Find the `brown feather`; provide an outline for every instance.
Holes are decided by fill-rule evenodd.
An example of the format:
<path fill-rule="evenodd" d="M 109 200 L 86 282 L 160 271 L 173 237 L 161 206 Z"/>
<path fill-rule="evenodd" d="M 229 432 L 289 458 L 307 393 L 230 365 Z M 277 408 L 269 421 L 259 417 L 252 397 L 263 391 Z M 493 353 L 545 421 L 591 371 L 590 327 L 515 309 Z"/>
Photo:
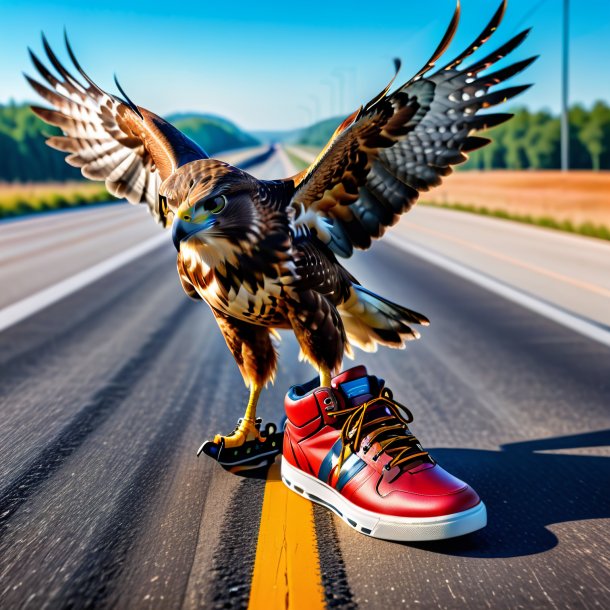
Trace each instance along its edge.
<path fill-rule="evenodd" d="M 63 137 L 53 136 L 47 143 L 60 150 L 72 153 L 65 161 L 80 168 L 84 176 L 96 180 L 104 180 L 109 191 L 116 196 L 125 197 L 132 203 L 146 203 L 156 219 L 165 224 L 166 218 L 159 211 L 157 193 L 158 185 L 179 167 L 190 161 L 208 157 L 202 149 L 166 121 L 151 112 L 139 107 L 133 107 L 100 89 L 82 69 L 66 39 L 68 52 L 78 73 L 85 81 L 85 85 L 67 70 L 54 53 L 47 40 L 43 36 L 43 45 L 48 59 L 62 77 L 58 80 L 30 50 L 33 65 L 47 83 L 48 87 L 29 77 L 28 82 L 40 96 L 52 105 L 53 109 L 32 106 L 32 110 L 44 121 L 61 129 L 64 133 Z M 156 187 L 151 183 L 150 173 L 154 176 Z M 129 151 L 136 153 L 127 162 Z"/>
<path fill-rule="evenodd" d="M 457 70 L 462 61 L 488 40 L 498 27 L 507 6 L 503 0 L 484 30 L 461 54 L 431 75 L 425 75 L 446 50 L 456 31 L 460 11 L 459 2 L 445 34 L 429 61 L 413 78 L 392 94 L 387 88 L 356 113 L 350 115 L 335 132 L 318 158 L 305 170 L 292 178 L 296 187 L 292 202 L 297 230 L 302 226 L 314 233 L 337 254 L 349 257 L 353 247 L 366 248 L 416 202 L 420 193 L 440 184 L 442 178 L 452 172 L 451 167 L 467 160 L 467 153 L 490 142 L 473 133 L 504 121 L 509 115 L 478 115 L 477 111 L 503 102 L 520 93 L 528 87 L 510 87 L 493 93 L 488 90 L 526 67 L 534 60 L 526 60 L 496 71 L 491 78 L 479 77 L 480 72 L 502 58 L 522 42 L 527 32 L 519 34 L 470 67 Z"/>

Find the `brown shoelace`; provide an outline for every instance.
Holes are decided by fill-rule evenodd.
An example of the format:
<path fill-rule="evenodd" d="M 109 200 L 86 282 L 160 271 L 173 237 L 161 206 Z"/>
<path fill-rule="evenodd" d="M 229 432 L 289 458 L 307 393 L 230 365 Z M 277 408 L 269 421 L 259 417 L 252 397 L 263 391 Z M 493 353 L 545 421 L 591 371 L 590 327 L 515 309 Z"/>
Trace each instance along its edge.
<path fill-rule="evenodd" d="M 413 416 L 408 408 L 394 400 L 391 390 L 384 387 L 380 395 L 360 405 L 334 410 L 328 410 L 328 414 L 333 417 L 348 416 L 343 424 L 341 432 L 342 448 L 335 472 L 339 471 L 346 457 L 347 447 L 351 448 L 353 453 L 358 451 L 362 438 L 368 434 L 370 444 L 362 449 L 366 453 L 376 438 L 382 447 L 374 459 L 383 453 L 390 455 L 393 459 L 384 467 L 388 470 L 396 466 L 403 466 L 416 460 L 430 458 L 428 452 L 424 450 L 416 437 L 408 431 L 408 424 L 413 421 Z M 390 411 L 367 421 L 366 416 L 372 407 L 381 403 Z"/>

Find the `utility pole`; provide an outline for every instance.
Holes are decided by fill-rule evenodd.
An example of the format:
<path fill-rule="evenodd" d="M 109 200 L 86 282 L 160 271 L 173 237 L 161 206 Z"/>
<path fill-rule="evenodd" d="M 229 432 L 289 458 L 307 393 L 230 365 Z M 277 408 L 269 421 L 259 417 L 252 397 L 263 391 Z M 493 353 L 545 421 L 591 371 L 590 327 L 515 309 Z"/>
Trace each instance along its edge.
<path fill-rule="evenodd" d="M 299 104 L 298 109 L 303 111 L 307 116 L 307 125 L 305 126 L 309 126 L 313 123 L 312 118 L 312 112 L 310 107 L 304 105 L 300 105 Z"/>
<path fill-rule="evenodd" d="M 309 94 L 308 96 L 310 100 L 314 103 L 314 123 L 316 123 L 321 120 L 320 119 L 320 101 L 318 96 L 317 95 Z"/>
<path fill-rule="evenodd" d="M 320 81 L 322 84 L 329 87 L 330 95 L 330 101 L 329 105 L 330 111 L 330 117 L 335 116 L 335 107 L 334 82 L 328 79 Z"/>
<path fill-rule="evenodd" d="M 335 68 L 332 73 L 333 76 L 338 79 L 338 88 L 339 100 L 338 105 L 339 115 L 343 115 L 345 106 L 345 98 L 346 78 L 342 68 Z"/>
<path fill-rule="evenodd" d="M 563 0 L 563 25 L 562 48 L 562 103 L 561 126 L 561 168 L 563 172 L 568 171 L 569 167 L 569 123 L 568 106 L 569 66 L 569 0 Z"/>

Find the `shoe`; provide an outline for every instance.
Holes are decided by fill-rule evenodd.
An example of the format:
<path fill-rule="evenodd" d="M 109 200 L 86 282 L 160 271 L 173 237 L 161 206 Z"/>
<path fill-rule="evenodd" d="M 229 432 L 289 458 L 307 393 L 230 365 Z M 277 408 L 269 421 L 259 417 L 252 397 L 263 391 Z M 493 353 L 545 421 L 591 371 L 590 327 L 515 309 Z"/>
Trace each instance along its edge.
<path fill-rule="evenodd" d="M 267 471 L 270 466 L 281 452 L 283 440 L 283 432 L 279 431 L 274 423 L 267 423 L 264 430 L 260 430 L 263 419 L 257 418 L 255 427 L 259 430 L 261 438 L 246 441 L 242 445 L 235 447 L 225 447 L 224 442 L 206 441 L 200 446 L 197 452 L 197 456 L 204 454 L 212 458 L 227 471 L 244 476 L 256 476 Z"/>
<path fill-rule="evenodd" d="M 486 525 L 486 508 L 474 490 L 439 466 L 409 430 L 408 425 L 413 418 L 407 408 L 395 401 L 382 379 L 367 374 L 365 366 L 357 366 L 335 377 L 331 383 L 332 388 L 317 387 L 318 379 L 290 389 L 285 400 L 286 416 L 281 472 L 284 483 L 292 490 L 332 510 L 354 529 L 369 536 L 398 541 L 415 541 L 436 540 L 460 536 L 482 528 Z"/>

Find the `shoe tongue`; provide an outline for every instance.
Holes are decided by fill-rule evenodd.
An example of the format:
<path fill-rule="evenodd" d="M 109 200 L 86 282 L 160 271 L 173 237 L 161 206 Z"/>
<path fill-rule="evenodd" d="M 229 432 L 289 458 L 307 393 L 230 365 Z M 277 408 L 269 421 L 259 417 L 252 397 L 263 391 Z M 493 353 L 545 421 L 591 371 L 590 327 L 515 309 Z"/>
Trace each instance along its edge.
<path fill-rule="evenodd" d="M 361 365 L 348 370 L 333 378 L 331 382 L 332 388 L 340 393 L 347 403 L 355 406 L 359 405 L 368 400 L 372 399 L 378 392 L 378 382 L 376 378 L 368 375 L 365 367 Z"/>

